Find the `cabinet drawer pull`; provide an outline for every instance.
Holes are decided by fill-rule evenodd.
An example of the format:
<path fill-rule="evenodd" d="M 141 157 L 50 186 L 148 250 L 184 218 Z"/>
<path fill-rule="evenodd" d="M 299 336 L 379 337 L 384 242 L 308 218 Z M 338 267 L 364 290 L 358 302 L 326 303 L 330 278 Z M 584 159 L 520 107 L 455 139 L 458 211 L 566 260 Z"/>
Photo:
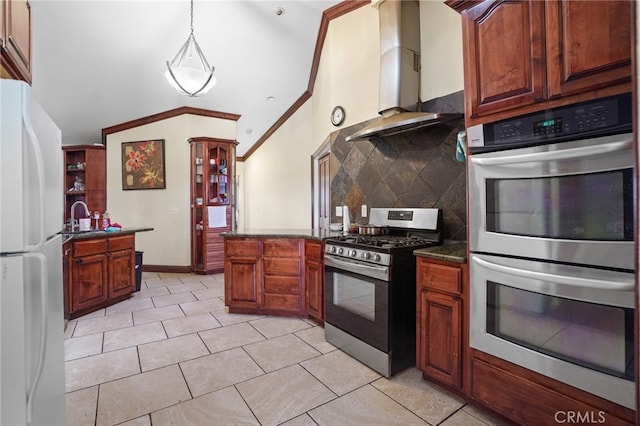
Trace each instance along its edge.
<path fill-rule="evenodd" d="M 83 263 L 83 259 L 79 258 L 77 258 L 76 260 L 75 258 L 75 263 L 77 264 L 81 264 Z"/>

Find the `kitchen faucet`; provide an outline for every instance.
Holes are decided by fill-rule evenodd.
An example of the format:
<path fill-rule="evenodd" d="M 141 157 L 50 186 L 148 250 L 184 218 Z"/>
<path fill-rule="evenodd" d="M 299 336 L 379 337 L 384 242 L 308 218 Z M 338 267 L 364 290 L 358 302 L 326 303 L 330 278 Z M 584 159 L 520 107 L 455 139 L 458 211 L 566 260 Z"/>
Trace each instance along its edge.
<path fill-rule="evenodd" d="M 86 216 L 90 216 L 90 212 L 85 202 L 81 201 L 75 201 L 71 206 L 70 210 L 71 220 L 71 229 L 72 233 L 74 230 L 75 224 L 74 226 L 75 220 L 75 209 L 76 205 L 80 204 L 80 205 L 84 206 Z"/>

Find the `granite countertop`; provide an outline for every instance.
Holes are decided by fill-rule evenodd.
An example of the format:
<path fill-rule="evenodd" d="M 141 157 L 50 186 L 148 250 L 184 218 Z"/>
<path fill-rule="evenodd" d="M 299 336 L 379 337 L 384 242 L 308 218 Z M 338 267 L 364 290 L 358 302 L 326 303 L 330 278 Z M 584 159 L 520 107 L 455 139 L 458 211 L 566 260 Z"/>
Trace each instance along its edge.
<path fill-rule="evenodd" d="M 76 231 L 72 232 L 68 231 L 63 231 L 59 233 L 63 236 L 63 243 L 71 241 L 84 240 L 89 239 L 102 238 L 106 238 L 119 235 L 123 235 L 132 234 L 138 232 L 142 232 L 151 231 L 155 228 L 147 227 L 143 227 L 137 228 L 133 227 L 131 228 L 123 228 L 119 231 L 108 232 L 103 230 L 81 231 Z"/>
<path fill-rule="evenodd" d="M 466 241 L 444 241 L 443 245 L 414 250 L 414 255 L 424 257 L 460 263 L 466 263 L 467 259 L 467 245 Z"/>
<path fill-rule="evenodd" d="M 248 237 L 263 238 L 302 238 L 322 240 L 343 235 L 342 231 L 336 232 L 324 229 L 244 229 L 231 232 L 225 232 L 221 234 L 224 237 L 235 237 L 244 238 Z"/>

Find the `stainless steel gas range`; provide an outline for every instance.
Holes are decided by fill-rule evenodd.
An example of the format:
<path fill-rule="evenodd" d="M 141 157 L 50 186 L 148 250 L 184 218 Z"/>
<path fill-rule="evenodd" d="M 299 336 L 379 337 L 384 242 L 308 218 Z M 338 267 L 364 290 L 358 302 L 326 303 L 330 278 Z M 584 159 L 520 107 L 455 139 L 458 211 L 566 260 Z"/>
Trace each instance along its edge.
<path fill-rule="evenodd" d="M 384 235 L 360 235 L 348 234 L 335 238 L 327 239 L 325 244 L 325 337 L 327 341 L 387 377 L 415 364 L 416 320 L 416 264 L 413 250 L 441 244 L 442 213 L 440 209 L 411 208 L 403 209 L 373 208 L 370 213 L 370 223 L 384 230 Z"/>

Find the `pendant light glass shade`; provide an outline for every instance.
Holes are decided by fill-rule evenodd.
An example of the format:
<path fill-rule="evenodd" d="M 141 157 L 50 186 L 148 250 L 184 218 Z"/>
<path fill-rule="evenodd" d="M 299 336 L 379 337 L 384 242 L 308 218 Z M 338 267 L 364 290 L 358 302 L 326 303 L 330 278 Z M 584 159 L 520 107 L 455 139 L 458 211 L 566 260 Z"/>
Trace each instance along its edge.
<path fill-rule="evenodd" d="M 193 97 L 205 95 L 215 85 L 217 81 L 213 74 L 215 68 L 210 66 L 195 39 L 193 28 L 193 0 L 191 0 L 191 31 L 187 40 L 177 53 L 171 62 L 167 61 L 167 69 L 165 76 L 169 82 L 179 93 Z"/>

